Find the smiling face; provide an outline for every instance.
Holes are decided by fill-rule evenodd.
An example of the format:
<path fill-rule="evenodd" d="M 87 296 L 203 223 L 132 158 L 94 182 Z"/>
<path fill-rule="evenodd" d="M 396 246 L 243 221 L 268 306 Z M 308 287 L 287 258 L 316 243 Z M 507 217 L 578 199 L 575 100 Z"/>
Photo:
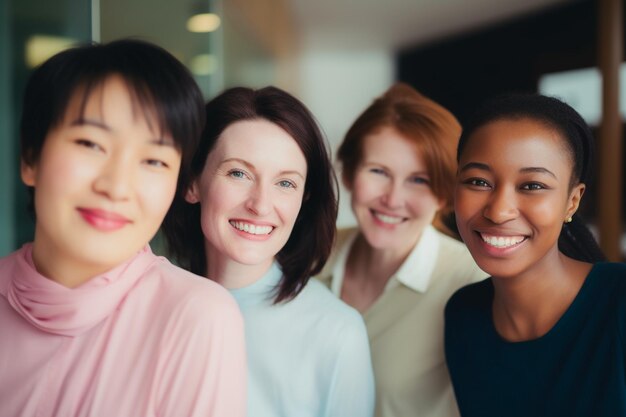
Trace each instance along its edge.
<path fill-rule="evenodd" d="M 344 179 L 347 187 L 352 193 L 352 209 L 358 221 L 361 232 L 371 247 L 378 249 L 389 249 L 405 252 L 414 246 L 423 229 L 432 222 L 435 215 L 442 205 L 430 188 L 430 178 L 425 164 L 416 146 L 391 127 L 384 127 L 363 138 L 362 158 L 351 182 Z"/>
<path fill-rule="evenodd" d="M 570 187 L 573 163 L 567 145 L 557 132 L 546 125 L 530 119 L 505 120 L 491 122 L 477 129 L 468 140 L 459 160 L 459 170 L 455 201 L 455 209 L 458 228 L 462 237 L 480 268 L 495 277 L 519 276 L 541 266 L 558 256 L 558 239 L 564 221 L 576 211 L 584 190 L 583 183 Z"/>
<path fill-rule="evenodd" d="M 131 98 L 125 83 L 121 78 L 113 76 L 91 92 L 81 115 L 82 94 L 76 93 L 70 101 L 64 119 L 47 134 L 38 162 L 29 166 L 22 163 L 22 178 L 25 184 L 35 188 L 34 204 L 37 217 L 33 250 L 35 265 L 43 275 L 69 286 L 75 286 L 94 276 L 118 265 L 133 256 L 155 235 L 174 197 L 181 158 L 171 139 L 150 127 L 158 125 L 155 120 L 146 121 L 144 113 Z"/>
<path fill-rule="evenodd" d="M 205 247 L 208 260 L 219 259 L 266 269 L 273 261 L 275 256 L 287 242 L 293 228 L 302 204 L 307 174 L 307 164 L 303 153 L 294 139 L 279 126 L 264 119 L 256 119 L 236 122 L 227 127 L 220 136 L 208 157 L 201 176 L 192 186 L 187 195 L 187 201 L 191 203 L 199 202 L 201 206 L 201 225 L 205 238 Z"/>

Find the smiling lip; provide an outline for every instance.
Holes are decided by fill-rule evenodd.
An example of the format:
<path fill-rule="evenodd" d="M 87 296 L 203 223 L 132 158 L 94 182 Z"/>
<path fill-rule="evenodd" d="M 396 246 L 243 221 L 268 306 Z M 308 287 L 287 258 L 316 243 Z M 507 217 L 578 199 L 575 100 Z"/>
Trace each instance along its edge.
<path fill-rule="evenodd" d="M 247 220 L 235 219 L 230 219 L 229 223 L 238 235 L 250 240 L 261 241 L 268 240 L 275 229 L 275 226 L 265 223 L 252 222 Z"/>
<path fill-rule="evenodd" d="M 527 241 L 529 237 L 527 235 L 519 234 L 506 234 L 478 232 L 478 230 L 476 233 L 486 251 L 493 255 L 506 255 L 520 247 L 523 243 Z"/>
<path fill-rule="evenodd" d="M 389 228 L 393 228 L 402 223 L 407 219 L 401 216 L 391 215 L 383 213 L 374 209 L 370 209 L 370 213 L 371 213 L 375 223 L 376 224 L 382 227 Z"/>
<path fill-rule="evenodd" d="M 107 232 L 110 231 L 114 231 L 122 228 L 131 222 L 130 220 L 123 216 L 116 213 L 104 210 L 91 208 L 77 208 L 78 211 L 85 221 L 98 230 Z"/>

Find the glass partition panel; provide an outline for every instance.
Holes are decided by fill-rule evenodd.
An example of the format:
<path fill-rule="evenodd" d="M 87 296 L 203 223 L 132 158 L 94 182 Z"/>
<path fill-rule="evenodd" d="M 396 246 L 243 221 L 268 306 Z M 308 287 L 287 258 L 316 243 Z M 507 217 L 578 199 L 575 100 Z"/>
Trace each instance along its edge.
<path fill-rule="evenodd" d="M 18 129 L 23 90 L 27 79 L 34 67 L 53 54 L 75 43 L 88 41 L 92 39 L 91 24 L 91 0 L 2 0 L 0 4 L 0 196 L 0 256 L 5 255 L 27 241 L 32 240 L 34 226 L 31 215 L 26 208 L 29 200 L 27 190 L 21 183 L 19 175 L 19 160 Z"/>

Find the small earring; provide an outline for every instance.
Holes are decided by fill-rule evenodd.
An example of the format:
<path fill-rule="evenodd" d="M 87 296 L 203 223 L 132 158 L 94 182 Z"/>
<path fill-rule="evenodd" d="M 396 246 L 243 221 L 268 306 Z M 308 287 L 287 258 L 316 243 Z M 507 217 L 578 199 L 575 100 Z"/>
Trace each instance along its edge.
<path fill-rule="evenodd" d="M 572 218 L 571 216 L 565 219 L 565 223 L 571 223 L 573 219 Z"/>

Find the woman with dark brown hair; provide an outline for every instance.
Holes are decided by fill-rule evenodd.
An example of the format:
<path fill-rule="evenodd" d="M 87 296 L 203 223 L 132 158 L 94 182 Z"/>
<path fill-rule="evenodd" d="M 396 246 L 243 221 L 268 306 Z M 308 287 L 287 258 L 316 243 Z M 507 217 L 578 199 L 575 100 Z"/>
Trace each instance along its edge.
<path fill-rule="evenodd" d="M 334 236 L 337 207 L 332 169 L 322 136 L 312 116 L 302 103 L 282 90 L 270 87 L 262 89 L 235 88 L 225 91 L 206 105 L 207 123 L 191 168 L 193 181 L 183 201 L 177 201 L 173 212 L 164 225 L 170 247 L 182 265 L 225 286 L 239 303 L 245 321 L 249 371 L 248 416 L 368 417 L 373 413 L 374 386 L 366 330 L 358 313 L 338 300 L 318 282 L 308 282 L 310 277 L 320 271 L 330 252 Z"/>
<path fill-rule="evenodd" d="M 443 309 L 448 298 L 457 288 L 486 276 L 476 265 L 464 245 L 433 227 L 433 221 L 450 212 L 456 170 L 455 151 L 461 128 L 453 115 L 441 106 L 404 84 L 396 84 L 363 112 L 352 125 L 338 151 L 338 158 L 342 165 L 342 181 L 351 193 L 352 208 L 358 222 L 358 227 L 340 231 L 332 257 L 319 277 L 344 301 L 362 312 L 368 331 L 376 382 L 376 415 L 381 417 L 412 416 L 454 416 L 458 414 L 444 358 L 443 339 Z"/>

